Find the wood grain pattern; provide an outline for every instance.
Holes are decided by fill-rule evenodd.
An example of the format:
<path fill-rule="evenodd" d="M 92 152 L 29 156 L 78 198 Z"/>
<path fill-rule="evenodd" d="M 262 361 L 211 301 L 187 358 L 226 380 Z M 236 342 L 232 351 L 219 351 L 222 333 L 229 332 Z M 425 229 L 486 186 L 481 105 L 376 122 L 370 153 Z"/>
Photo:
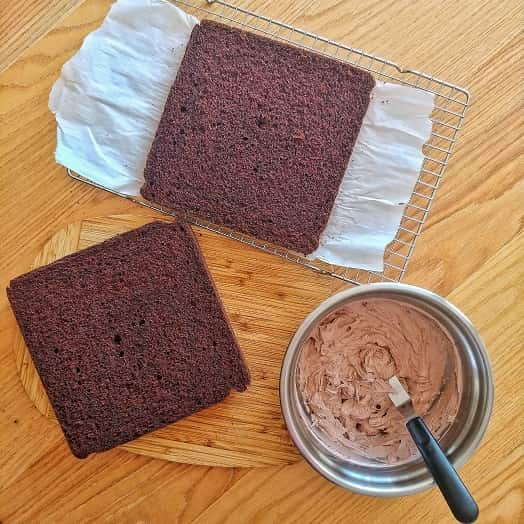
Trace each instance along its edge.
<path fill-rule="evenodd" d="M 515 523 L 524 521 L 522 410 L 523 262 L 522 216 L 524 197 L 522 153 L 523 111 L 522 7 L 517 0 L 463 0 L 458 10 L 454 0 L 394 1 L 238 0 L 238 4 L 391 59 L 407 67 L 424 70 L 470 89 L 473 100 L 454 154 L 405 279 L 448 297 L 474 320 L 490 351 L 495 375 L 496 397 L 492 422 L 478 452 L 460 472 L 480 503 L 480 523 Z M 347 522 L 390 523 L 453 523 L 441 498 L 435 490 L 404 499 L 388 500 L 365 498 L 343 491 L 319 477 L 302 460 L 292 465 L 257 468 L 221 468 L 178 464 L 132 454 L 119 449 L 78 461 L 71 456 L 58 427 L 41 416 L 23 390 L 12 353 L 12 342 L 17 330 L 4 293 L 0 296 L 0 520 L 7 523 L 116 522 L 121 523 L 226 522 L 325 523 Z M 14 49 L 18 59 L 0 75 L 0 287 L 5 288 L 10 279 L 26 270 L 55 231 L 83 219 L 118 214 L 140 215 L 143 210 L 126 201 L 69 180 L 53 159 L 56 127 L 47 106 L 48 92 L 63 63 L 78 49 L 84 36 L 101 24 L 111 0 L 87 0 L 32 47 Z M 245 274 L 233 279 L 223 267 L 223 293 L 245 297 L 235 311 L 234 323 L 248 322 L 245 337 L 268 343 L 274 333 L 294 328 L 278 318 L 289 298 L 276 295 L 282 283 L 280 267 L 274 270 L 275 283 L 263 288 L 255 277 L 246 275 L 261 253 L 248 249 L 236 252 L 233 245 L 221 244 L 222 254 L 232 255 Z M 312 306 L 333 292 L 332 282 L 318 277 L 322 287 L 302 290 Z M 36 7 L 43 13 L 54 0 L 4 0 L 3 4 Z M 272 307 L 245 312 L 255 295 L 270 298 Z M 274 351 L 282 352 L 288 341 L 283 337 L 274 339 Z M 302 310 L 290 312 L 295 327 L 301 321 Z M 208 244 L 206 257 L 219 257 Z M 10 28 L 13 35 L 23 26 Z M 21 6 L 18 20 L 24 19 Z"/>
<path fill-rule="evenodd" d="M 125 450 L 152 457 L 183 463 L 231 467 L 247 467 L 288 464 L 299 460 L 300 456 L 289 439 L 280 413 L 278 391 L 280 366 L 286 344 L 296 328 L 296 318 L 302 318 L 315 306 L 316 296 L 325 294 L 333 283 L 309 271 L 303 271 L 292 263 L 283 264 L 273 256 L 263 252 L 255 261 L 245 260 L 242 246 L 203 229 L 194 228 L 208 265 L 247 359 L 253 382 L 245 394 L 232 392 L 226 400 L 199 413 L 121 446 Z M 54 234 L 37 255 L 31 270 L 151 221 L 151 216 L 121 215 L 82 220 L 68 225 Z M 17 370 L 24 388 L 39 411 L 48 418 L 57 422 L 52 408 L 21 334 L 17 331 L 13 345 Z M 280 309 L 278 323 L 258 318 L 263 310 L 270 312 Z M 235 289 L 240 281 L 244 291 Z M 285 308 L 279 304 L 285 299 Z M 273 289 L 278 280 L 278 289 Z"/>
<path fill-rule="evenodd" d="M 50 29 L 73 9 L 79 5 L 82 0 L 51 0 L 43 2 L 36 0 L 7 0 L 0 3 L 0 72 L 6 68 L 15 61 L 18 55 L 45 35 Z"/>

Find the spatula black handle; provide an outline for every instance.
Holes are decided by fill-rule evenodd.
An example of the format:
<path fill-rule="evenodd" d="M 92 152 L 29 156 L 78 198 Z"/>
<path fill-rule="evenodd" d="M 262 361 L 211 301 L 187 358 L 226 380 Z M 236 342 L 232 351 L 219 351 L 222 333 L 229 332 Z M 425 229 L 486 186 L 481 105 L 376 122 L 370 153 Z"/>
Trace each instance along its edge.
<path fill-rule="evenodd" d="M 420 417 L 416 417 L 407 422 L 407 427 L 425 462 L 453 514 L 457 520 L 463 523 L 472 523 L 477 519 L 479 511 L 475 501 L 432 434 L 424 422 Z"/>

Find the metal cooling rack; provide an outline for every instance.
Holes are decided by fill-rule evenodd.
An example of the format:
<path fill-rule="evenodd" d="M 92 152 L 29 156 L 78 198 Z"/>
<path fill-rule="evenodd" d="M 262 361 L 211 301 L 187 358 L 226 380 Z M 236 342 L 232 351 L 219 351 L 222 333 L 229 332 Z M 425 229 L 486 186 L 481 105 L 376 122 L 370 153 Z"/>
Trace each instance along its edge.
<path fill-rule="evenodd" d="M 387 247 L 384 260 L 385 268 L 383 273 L 341 267 L 315 260 L 311 261 L 293 252 L 264 242 L 243 234 L 210 223 L 191 215 L 184 215 L 185 219 L 198 226 L 257 248 L 311 269 L 354 284 L 385 281 L 399 281 L 403 278 L 416 243 L 428 214 L 452 152 L 469 103 L 469 93 L 465 89 L 418 71 L 405 69 L 390 61 L 274 20 L 221 0 L 207 0 L 207 6 L 201 1 L 172 0 L 174 4 L 199 19 L 208 18 L 256 33 L 349 63 L 370 72 L 376 79 L 415 87 L 433 93 L 435 97 L 435 108 L 431 116 L 433 127 L 431 137 L 423 148 L 424 160 L 417 183 L 406 207 L 396 237 Z M 139 197 L 131 197 L 97 184 L 68 169 L 69 176 L 175 218 L 182 215 L 164 207 L 156 205 Z"/>

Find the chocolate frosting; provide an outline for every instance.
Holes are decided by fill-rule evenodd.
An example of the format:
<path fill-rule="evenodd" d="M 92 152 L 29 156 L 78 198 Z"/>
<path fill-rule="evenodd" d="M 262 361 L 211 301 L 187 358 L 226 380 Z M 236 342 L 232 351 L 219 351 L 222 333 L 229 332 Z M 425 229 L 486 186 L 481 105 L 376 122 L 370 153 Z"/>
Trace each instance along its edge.
<path fill-rule="evenodd" d="M 387 380 L 395 374 L 411 396 L 417 414 L 423 417 L 437 438 L 442 436 L 456 416 L 462 391 L 460 360 L 454 342 L 444 328 L 435 320 L 414 306 L 395 300 L 377 298 L 350 302 L 321 320 L 312 330 L 302 349 L 299 361 L 298 386 L 313 425 L 317 427 L 326 442 L 339 452 L 389 463 L 396 463 L 416 457 L 418 452 L 407 431 L 404 419 L 393 405 L 387 394 L 392 390 Z"/>

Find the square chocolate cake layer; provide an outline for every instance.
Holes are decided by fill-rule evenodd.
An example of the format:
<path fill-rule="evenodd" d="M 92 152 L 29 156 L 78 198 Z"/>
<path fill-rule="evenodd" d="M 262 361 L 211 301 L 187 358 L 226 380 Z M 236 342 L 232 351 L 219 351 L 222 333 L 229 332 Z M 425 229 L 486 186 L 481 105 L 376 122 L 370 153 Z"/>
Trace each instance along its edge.
<path fill-rule="evenodd" d="M 194 28 L 178 73 L 167 100 L 145 167 L 145 183 L 141 191 L 145 198 L 178 211 L 190 213 L 210 221 L 305 254 L 312 252 L 318 247 L 320 236 L 326 225 L 370 100 L 374 79 L 370 74 L 342 62 L 211 21 L 204 20 Z"/>
<path fill-rule="evenodd" d="M 93 452 L 106 450 L 180 419 L 224 399 L 232 388 L 243 392 L 249 383 L 249 374 L 237 342 L 190 227 L 182 223 L 154 222 L 83 250 L 12 280 L 8 289 L 8 296 L 27 345 L 71 449 L 77 457 L 84 457 Z"/>

